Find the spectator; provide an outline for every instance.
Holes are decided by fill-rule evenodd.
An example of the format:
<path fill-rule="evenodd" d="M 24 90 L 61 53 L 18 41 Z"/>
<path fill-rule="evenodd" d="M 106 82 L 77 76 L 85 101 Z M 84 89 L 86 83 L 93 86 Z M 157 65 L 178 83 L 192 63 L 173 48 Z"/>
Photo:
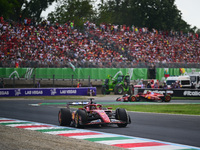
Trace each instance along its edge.
<path fill-rule="evenodd" d="M 172 83 L 171 85 L 171 89 L 174 89 L 175 87 L 175 83 Z"/>
<path fill-rule="evenodd" d="M 151 85 L 149 81 L 147 84 L 147 88 L 151 88 Z"/>
<path fill-rule="evenodd" d="M 181 87 L 180 82 L 181 81 L 176 81 L 174 85 L 175 88 L 180 88 Z"/>
<path fill-rule="evenodd" d="M 152 78 L 150 85 L 151 83 L 151 88 L 154 88 L 154 80 Z"/>
<path fill-rule="evenodd" d="M 8 66 L 12 66 L 12 63 L 4 63 L 9 60 L 15 60 L 20 63 L 18 65 L 21 67 L 28 67 L 28 61 L 34 61 L 41 66 L 55 66 L 59 67 L 66 64 L 70 61 L 75 62 L 80 62 L 80 65 L 89 62 L 94 66 L 99 65 L 99 67 L 116 67 L 120 64 L 121 66 L 130 67 L 136 64 L 144 63 L 154 64 L 163 63 L 161 64 L 170 63 L 200 63 L 200 38 L 196 35 L 192 36 L 192 34 L 186 35 L 182 34 L 178 35 L 173 32 L 166 34 L 166 32 L 159 32 L 156 30 L 150 31 L 146 28 L 139 28 L 132 25 L 131 30 L 129 26 L 123 25 L 114 25 L 100 24 L 99 27 L 88 21 L 84 24 L 85 28 L 85 32 L 81 33 L 75 28 L 73 20 L 63 25 L 57 24 L 51 26 L 48 21 L 44 20 L 41 25 L 34 25 L 33 20 L 26 18 L 23 24 L 13 22 L 11 26 L 10 22 L 0 21 L 0 57 L 1 61 Z M 131 66 L 126 66 L 124 62 L 129 63 Z M 111 64 L 117 64 L 114 66 Z"/>
<path fill-rule="evenodd" d="M 138 83 L 138 85 L 141 85 L 141 88 L 145 88 L 145 86 L 143 82 L 143 79 L 141 79 Z"/>
<path fill-rule="evenodd" d="M 168 87 L 166 83 L 166 81 L 164 81 L 163 88 L 165 89 L 169 88 Z"/>
<path fill-rule="evenodd" d="M 80 81 L 80 79 L 77 84 L 77 88 L 81 87 L 82 85 Z"/>
<path fill-rule="evenodd" d="M 92 87 L 93 87 L 92 83 L 91 81 L 89 86 Z"/>
<path fill-rule="evenodd" d="M 154 87 L 155 88 L 159 88 L 158 82 L 155 82 Z"/>

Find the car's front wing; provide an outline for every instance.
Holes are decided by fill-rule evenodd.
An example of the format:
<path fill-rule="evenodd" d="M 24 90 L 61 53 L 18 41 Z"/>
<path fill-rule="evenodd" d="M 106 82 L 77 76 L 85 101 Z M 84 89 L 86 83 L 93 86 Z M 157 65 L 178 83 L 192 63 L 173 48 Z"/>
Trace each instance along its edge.
<path fill-rule="evenodd" d="M 83 125 L 92 125 L 99 124 L 99 125 L 103 124 L 101 125 L 106 124 L 123 124 L 128 123 L 120 120 L 114 119 L 110 119 L 110 122 L 109 123 L 105 122 L 104 122 L 100 119 L 96 119 L 98 120 L 93 120 L 89 122 L 82 124 Z"/>

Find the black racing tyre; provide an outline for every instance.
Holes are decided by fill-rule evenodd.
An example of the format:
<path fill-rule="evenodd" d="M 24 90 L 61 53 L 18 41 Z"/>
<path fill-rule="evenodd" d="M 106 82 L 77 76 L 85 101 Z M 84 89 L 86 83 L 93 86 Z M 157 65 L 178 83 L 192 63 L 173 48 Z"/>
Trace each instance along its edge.
<path fill-rule="evenodd" d="M 123 95 L 124 91 L 123 87 L 121 85 L 119 86 L 117 85 L 114 90 L 115 94 L 122 95 Z"/>
<path fill-rule="evenodd" d="M 166 94 L 164 101 L 166 102 L 170 102 L 171 100 L 171 96 L 167 95 Z"/>
<path fill-rule="evenodd" d="M 130 119 L 125 109 L 123 108 L 118 108 L 116 109 L 115 118 L 118 120 L 120 120 L 127 123 L 120 124 L 117 124 L 119 128 L 120 127 L 126 127 Z"/>
<path fill-rule="evenodd" d="M 83 110 L 77 110 L 75 114 L 74 123 L 75 127 L 78 128 L 82 127 L 87 121 L 87 115 L 85 111 Z"/>
<path fill-rule="evenodd" d="M 136 102 L 137 100 L 136 96 L 130 96 L 130 102 Z"/>
<path fill-rule="evenodd" d="M 65 108 L 61 108 L 58 114 L 58 119 L 60 126 L 69 126 L 71 123 L 72 119 L 72 115 L 69 109 Z"/>

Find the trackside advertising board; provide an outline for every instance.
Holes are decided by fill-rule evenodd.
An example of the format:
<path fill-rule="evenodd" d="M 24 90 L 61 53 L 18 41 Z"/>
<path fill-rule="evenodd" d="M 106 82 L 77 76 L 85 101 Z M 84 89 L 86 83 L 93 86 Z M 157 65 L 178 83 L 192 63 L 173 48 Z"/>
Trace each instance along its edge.
<path fill-rule="evenodd" d="M 138 89 L 138 93 L 140 92 L 142 93 L 146 91 L 159 92 L 157 93 L 166 94 L 164 93 L 170 94 L 175 97 L 200 97 L 200 90 L 194 89 L 183 89 L 185 88 L 179 89 L 152 89 L 148 88 L 150 89 Z"/>
<path fill-rule="evenodd" d="M 106 79 L 108 75 L 111 75 L 113 77 L 117 74 L 119 73 L 124 75 L 128 73 L 130 76 L 131 80 L 143 79 L 147 79 L 147 73 L 148 69 L 146 68 L 76 68 L 75 72 L 74 70 L 70 68 L 0 68 L 0 78 L 10 78 L 17 77 L 15 78 L 33 79 L 34 75 L 35 77 L 35 79 L 53 79 L 54 76 L 54 79 L 72 79 L 72 74 L 74 79 L 88 79 L 88 76 L 90 76 L 90 79 Z"/>
<path fill-rule="evenodd" d="M 94 93 L 93 97 L 94 96 L 96 96 L 96 87 L 83 87 L 79 88 L 13 88 L 9 89 L 3 88 L 5 89 L 0 89 L 0 97 L 5 97 L 22 96 L 52 96 L 73 95 L 84 96 L 88 95 L 88 91 L 92 90 Z"/>

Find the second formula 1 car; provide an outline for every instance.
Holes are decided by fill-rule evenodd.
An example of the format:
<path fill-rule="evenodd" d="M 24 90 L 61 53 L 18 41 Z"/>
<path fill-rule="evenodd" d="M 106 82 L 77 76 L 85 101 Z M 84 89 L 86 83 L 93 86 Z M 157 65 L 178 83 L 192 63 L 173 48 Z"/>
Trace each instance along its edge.
<path fill-rule="evenodd" d="M 117 98 L 116 101 L 130 102 L 143 101 L 151 101 L 166 102 L 170 102 L 171 100 L 171 96 L 169 94 L 165 95 L 159 93 L 148 91 L 143 93 L 139 93 L 136 95 L 130 95 L 126 94 L 122 97 L 121 98 Z"/>
<path fill-rule="evenodd" d="M 59 110 L 58 117 L 59 124 L 62 126 L 68 126 L 73 125 L 78 128 L 81 127 L 83 127 L 87 125 L 100 125 L 113 124 L 117 124 L 118 127 L 126 127 L 128 123 L 129 125 L 131 122 L 131 121 L 130 117 L 125 109 L 121 108 L 118 108 L 114 111 L 108 109 L 113 109 L 111 108 L 105 108 L 100 104 L 98 104 L 94 103 L 93 99 L 90 99 L 90 102 L 82 102 L 78 103 L 84 105 L 84 107 L 82 108 L 78 108 L 78 110 L 76 110 L 72 111 L 69 107 L 65 108 L 62 108 Z M 73 105 L 73 104 L 74 103 L 70 104 Z"/>

